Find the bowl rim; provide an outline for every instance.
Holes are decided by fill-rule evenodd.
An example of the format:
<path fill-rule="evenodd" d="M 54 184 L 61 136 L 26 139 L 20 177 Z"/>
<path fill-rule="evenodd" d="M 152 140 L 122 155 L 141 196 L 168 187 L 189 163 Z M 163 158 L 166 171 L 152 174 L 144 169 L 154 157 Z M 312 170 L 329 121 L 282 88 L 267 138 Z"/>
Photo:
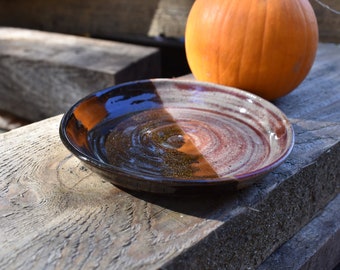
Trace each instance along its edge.
<path fill-rule="evenodd" d="M 279 108 L 269 101 L 261 97 L 247 91 L 237 88 L 208 82 L 196 81 L 192 79 L 168 78 L 154 78 L 150 79 L 136 80 L 118 84 L 90 93 L 77 101 L 63 115 L 59 127 L 59 137 L 66 148 L 79 159 L 87 164 L 107 173 L 112 173 L 116 177 L 127 177 L 137 181 L 149 181 L 153 183 L 166 184 L 173 186 L 213 185 L 222 184 L 235 181 L 242 182 L 263 176 L 282 164 L 291 153 L 295 143 L 295 133 L 292 125 L 288 118 Z M 156 176 L 144 174 L 140 176 L 128 172 L 118 168 L 111 164 L 105 163 L 85 153 L 74 147 L 67 134 L 66 129 L 67 124 L 76 107 L 86 100 L 94 96 L 103 95 L 116 89 L 136 84 L 145 84 L 150 82 L 154 84 L 166 84 L 171 83 L 207 87 L 213 87 L 228 94 L 231 92 L 237 93 L 237 96 L 246 96 L 250 98 L 255 99 L 260 103 L 265 103 L 267 108 L 284 120 L 287 133 L 287 143 L 286 150 L 277 158 L 265 166 L 239 175 L 234 175 L 218 178 L 184 178 Z"/>

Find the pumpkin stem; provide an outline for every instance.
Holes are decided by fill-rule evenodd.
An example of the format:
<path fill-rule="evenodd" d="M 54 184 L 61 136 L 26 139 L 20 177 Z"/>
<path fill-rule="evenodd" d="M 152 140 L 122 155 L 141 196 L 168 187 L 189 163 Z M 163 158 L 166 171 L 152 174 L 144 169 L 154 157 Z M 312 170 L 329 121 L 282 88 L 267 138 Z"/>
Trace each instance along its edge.
<path fill-rule="evenodd" d="M 316 2 L 323 7 L 334 13 L 338 15 L 340 15 L 340 11 L 334 9 L 330 7 L 324 3 L 319 0 L 315 0 L 315 2 Z"/>

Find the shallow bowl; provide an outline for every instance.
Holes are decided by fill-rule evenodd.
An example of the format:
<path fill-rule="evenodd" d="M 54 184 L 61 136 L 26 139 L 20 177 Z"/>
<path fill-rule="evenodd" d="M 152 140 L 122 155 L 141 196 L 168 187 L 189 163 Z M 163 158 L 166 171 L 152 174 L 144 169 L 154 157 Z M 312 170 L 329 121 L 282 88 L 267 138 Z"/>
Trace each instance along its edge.
<path fill-rule="evenodd" d="M 285 115 L 271 103 L 257 96 L 241 90 L 214 84 L 173 79 L 154 79 L 125 83 L 93 93 L 74 104 L 63 117 L 60 126 L 60 137 L 65 146 L 77 157 L 84 162 L 94 171 L 100 174 L 115 185 L 122 188 L 137 191 L 174 194 L 210 192 L 241 189 L 257 181 L 281 164 L 291 152 L 294 142 L 294 134 L 291 124 Z"/>

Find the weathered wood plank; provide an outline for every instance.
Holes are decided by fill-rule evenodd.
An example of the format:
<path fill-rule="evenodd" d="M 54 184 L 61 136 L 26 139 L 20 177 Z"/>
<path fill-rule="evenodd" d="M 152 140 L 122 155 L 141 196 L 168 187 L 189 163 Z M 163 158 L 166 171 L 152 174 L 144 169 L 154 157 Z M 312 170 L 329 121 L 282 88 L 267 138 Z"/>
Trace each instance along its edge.
<path fill-rule="evenodd" d="M 183 0 L 179 1 L 167 0 L 151 0 L 145 1 L 139 0 L 135 1 L 115 0 L 88 1 L 70 0 L 52 0 L 48 1 L 40 0 L 32 0 L 28 1 L 16 0 L 0 0 L 0 25 L 12 26 L 37 29 L 41 30 L 91 36 L 111 38 L 129 36 L 157 36 L 162 35 L 172 37 L 183 37 L 183 31 L 189 9 L 194 0 Z"/>
<path fill-rule="evenodd" d="M 72 104 L 82 97 L 91 92 L 119 83 L 127 81 L 153 77 L 158 77 L 160 73 L 160 61 L 158 49 L 154 48 L 88 38 L 30 30 L 10 28 L 0 28 L 0 109 L 11 112 L 28 120 L 35 121 L 64 112 Z"/>
<path fill-rule="evenodd" d="M 203 226 L 209 231 L 218 225 L 218 221 L 210 222 L 209 228 L 202 218 L 167 210 L 164 206 L 146 202 L 119 190 L 110 184 L 103 181 L 86 168 L 65 149 L 58 138 L 58 125 L 60 120 L 60 116 L 1 134 L 0 145 L 1 156 L 0 185 L 0 237 L 1 241 L 0 268 L 9 265 L 16 269 L 29 267 L 71 269 L 78 267 L 90 268 L 97 265 L 102 269 L 117 269 L 146 268 L 160 266 L 162 257 L 168 257 L 176 253 L 177 245 L 187 245 L 202 237 L 193 233 Z M 221 200 L 203 203 L 197 214 L 208 212 L 218 206 Z M 184 199 L 170 206 L 194 210 L 196 206 L 191 200 Z M 190 241 L 177 238 L 189 234 L 193 237 Z M 20 160 L 21 165 L 19 171 L 13 159 Z M 162 205 L 162 199 L 157 201 Z M 26 257 L 26 262 L 20 259 Z M 167 245 L 173 242 L 173 246 Z M 33 169 L 34 173 L 29 172 Z"/>
<path fill-rule="evenodd" d="M 162 36 L 174 38 L 182 38 L 184 35 L 186 19 L 194 0 L 151 0 L 147 1 L 137 0 L 133 1 L 115 0 L 88 1 L 70 0 L 52 0 L 48 1 L 40 0 L 32 0 L 28 1 L 18 0 L 0 0 L 0 25 L 28 28 L 57 32 L 115 39 L 126 38 L 138 40 L 138 37 L 155 37 Z M 320 30 L 320 40 L 328 42 L 340 42 L 340 16 L 321 5 L 315 0 L 309 0 L 316 13 Z M 340 2 L 337 0 L 319 0 L 324 4 L 335 10 L 340 11 Z"/>
<path fill-rule="evenodd" d="M 340 270 L 336 267 L 340 262 L 340 194 L 338 194 L 323 210 L 320 214 L 298 232 L 295 236 L 282 246 L 263 263 L 257 270 L 285 270 L 289 269 L 302 270 L 318 270 L 323 269 L 328 270 Z"/>
<path fill-rule="evenodd" d="M 148 35 L 152 37 L 162 36 L 167 37 L 183 38 L 184 36 L 185 28 L 188 15 L 194 0 L 183 0 L 179 1 L 165 0 L 159 0 L 158 5 L 148 32 Z"/>
<path fill-rule="evenodd" d="M 310 0 L 316 14 L 318 22 L 319 30 L 320 40 L 326 42 L 333 42 L 340 43 L 340 0 Z M 325 5 L 317 3 L 320 2 Z M 334 11 L 330 10 L 333 9 Z"/>
<path fill-rule="evenodd" d="M 3 111 L 0 110 L 0 133 L 3 132 L 29 124 L 29 122 L 24 119 L 21 119 L 17 117 L 10 113 Z"/>
<path fill-rule="evenodd" d="M 254 269 L 278 247 L 293 236 L 339 193 L 340 181 L 340 112 L 339 72 L 340 68 L 340 46 L 320 44 L 317 59 L 309 76 L 298 89 L 276 102 L 292 121 L 296 132 L 296 144 L 287 161 L 257 184 L 240 192 L 211 197 L 175 198 L 141 195 L 121 191 L 91 172 L 62 145 L 58 135 L 60 116 L 53 117 L 0 135 L 0 237 L 1 241 L 0 268 L 29 269 L 85 269 L 89 268 L 108 269 L 177 269 Z"/>

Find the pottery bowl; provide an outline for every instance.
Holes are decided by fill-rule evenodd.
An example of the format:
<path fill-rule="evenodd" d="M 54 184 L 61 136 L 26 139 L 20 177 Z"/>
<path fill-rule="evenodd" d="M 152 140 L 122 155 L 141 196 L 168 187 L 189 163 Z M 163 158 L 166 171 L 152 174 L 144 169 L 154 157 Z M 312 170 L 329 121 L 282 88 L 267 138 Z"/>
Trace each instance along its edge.
<path fill-rule="evenodd" d="M 270 102 L 242 90 L 214 84 L 174 79 L 152 79 L 121 84 L 93 93 L 74 104 L 63 117 L 60 126 L 60 137 L 65 146 L 77 157 L 85 163 L 94 171 L 120 188 L 146 192 L 176 194 L 231 190 L 235 190 L 246 187 L 258 180 L 281 164 L 291 152 L 294 141 L 294 133 L 291 125 L 286 116 Z"/>

